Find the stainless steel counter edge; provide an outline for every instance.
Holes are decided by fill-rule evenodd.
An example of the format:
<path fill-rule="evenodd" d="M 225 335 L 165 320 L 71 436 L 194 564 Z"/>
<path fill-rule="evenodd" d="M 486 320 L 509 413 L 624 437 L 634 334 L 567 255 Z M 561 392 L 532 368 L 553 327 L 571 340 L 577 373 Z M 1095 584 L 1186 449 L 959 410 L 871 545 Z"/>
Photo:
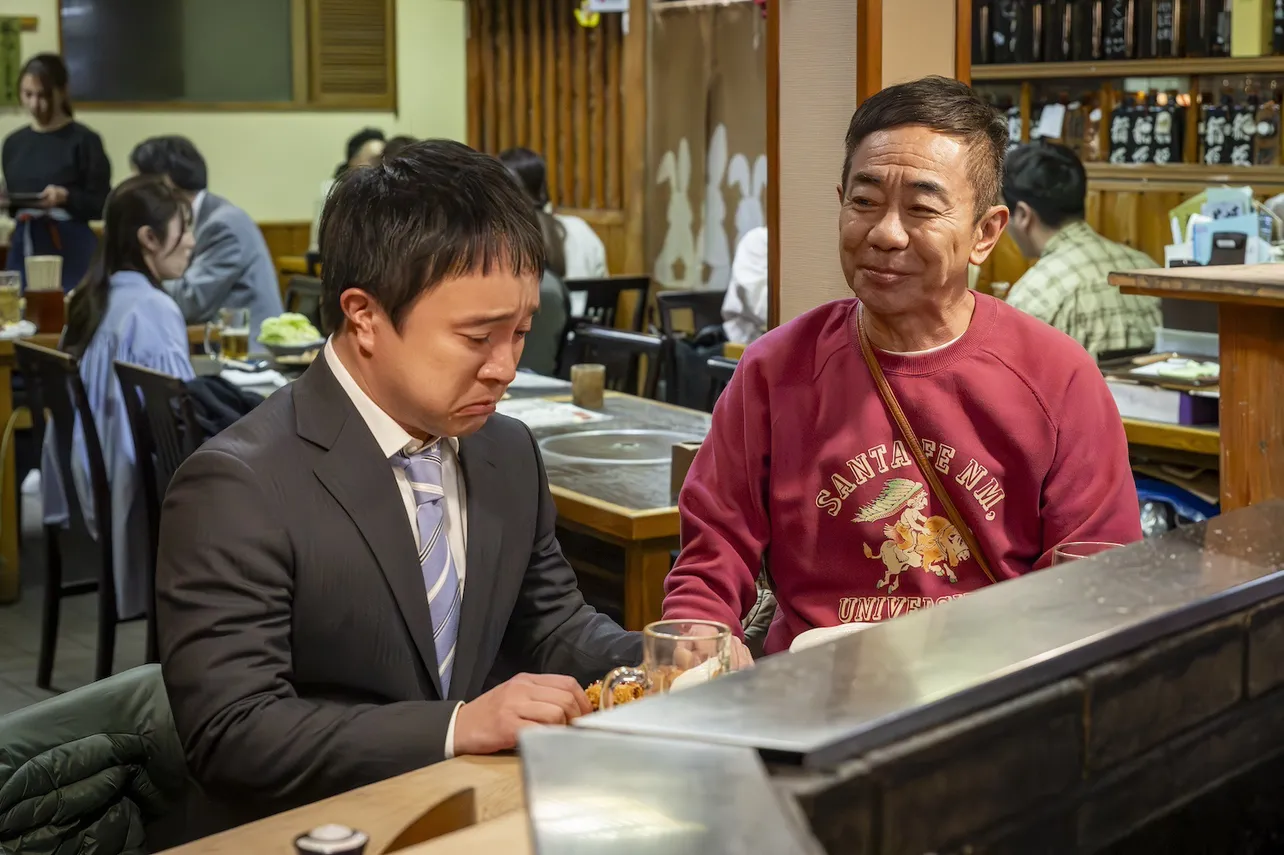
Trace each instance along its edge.
<path fill-rule="evenodd" d="M 606 731 L 754 747 L 773 760 L 824 768 L 1079 672 L 1155 640 L 1216 620 L 1284 592 L 1284 501 L 1274 501 L 1238 511 L 1091 559 L 1036 572 L 879 625 L 819 648 L 765 658 L 756 668 L 688 691 L 640 702 L 578 720 L 578 726 Z"/>

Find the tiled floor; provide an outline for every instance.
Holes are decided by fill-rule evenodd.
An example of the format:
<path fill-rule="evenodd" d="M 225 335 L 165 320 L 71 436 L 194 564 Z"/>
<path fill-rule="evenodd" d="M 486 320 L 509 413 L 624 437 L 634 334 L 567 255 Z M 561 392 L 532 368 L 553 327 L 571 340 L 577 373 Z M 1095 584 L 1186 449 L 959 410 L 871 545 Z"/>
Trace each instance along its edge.
<path fill-rule="evenodd" d="M 57 693 L 38 689 L 35 684 L 39 640 L 42 591 L 39 587 L 24 588 L 22 600 L 12 606 L 0 606 L 0 716 Z M 96 611 L 96 594 L 64 599 L 52 684 L 56 691 L 66 691 L 93 681 L 97 626 Z M 136 621 L 118 625 L 115 658 L 115 671 L 119 672 L 144 663 L 145 655 L 145 623 Z"/>

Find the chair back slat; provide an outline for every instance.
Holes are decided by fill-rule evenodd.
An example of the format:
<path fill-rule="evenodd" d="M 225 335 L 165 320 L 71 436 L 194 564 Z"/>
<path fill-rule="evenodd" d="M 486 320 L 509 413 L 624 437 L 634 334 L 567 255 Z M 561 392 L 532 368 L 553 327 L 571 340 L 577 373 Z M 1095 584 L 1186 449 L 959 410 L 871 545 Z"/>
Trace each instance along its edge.
<path fill-rule="evenodd" d="M 658 380 L 667 354 L 666 339 L 634 332 L 590 326 L 576 329 L 571 344 L 572 363 L 600 363 L 606 367 L 606 387 L 611 390 L 651 398 L 656 398 Z M 645 373 L 639 386 L 639 379 L 643 357 L 646 361 Z"/>
<path fill-rule="evenodd" d="M 167 488 L 179 466 L 195 449 L 200 439 L 200 431 L 186 386 L 179 378 L 139 366 L 117 361 L 115 370 L 121 386 L 135 448 L 135 456 L 144 492 L 144 499 L 153 561 L 158 544 L 160 509 Z"/>
<path fill-rule="evenodd" d="M 711 357 L 706 364 L 706 370 L 710 378 L 710 387 L 708 405 L 708 409 L 711 413 L 717 400 L 730 382 L 738 364 L 736 360 L 723 357 Z"/>
<path fill-rule="evenodd" d="M 620 276 L 597 279 L 568 279 L 565 283 L 569 295 L 586 294 L 583 313 L 575 317 L 576 321 L 590 325 L 641 332 L 651 280 L 649 276 Z M 620 314 L 627 294 L 633 297 L 631 313 L 627 318 Z M 572 306 L 579 302 L 575 296 L 571 296 Z"/>
<path fill-rule="evenodd" d="M 110 491 L 99 435 L 76 359 L 68 354 L 26 342 L 15 342 L 15 353 L 17 365 L 27 383 L 33 427 L 38 445 L 43 448 L 46 431 L 52 428 L 54 460 L 62 485 L 69 516 L 68 525 L 73 535 L 96 540 L 102 571 L 110 577 L 113 566 L 112 518 Z M 89 472 L 96 537 L 91 537 L 74 477 L 73 456 L 74 434 L 78 425 L 82 433 Z M 115 614 L 115 588 L 107 584 L 99 595 L 110 599 L 110 612 Z"/>
<path fill-rule="evenodd" d="M 722 320 L 722 307 L 726 294 L 726 290 L 716 291 L 657 291 L 656 303 L 660 329 L 664 336 L 674 336 L 682 333 L 695 334 L 708 327 L 720 324 Z"/>

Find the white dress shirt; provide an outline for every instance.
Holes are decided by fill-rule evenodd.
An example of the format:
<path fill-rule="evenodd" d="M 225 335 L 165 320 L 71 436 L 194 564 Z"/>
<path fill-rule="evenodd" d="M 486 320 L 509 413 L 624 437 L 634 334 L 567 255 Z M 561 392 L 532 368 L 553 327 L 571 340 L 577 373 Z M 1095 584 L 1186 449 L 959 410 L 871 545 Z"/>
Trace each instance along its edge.
<path fill-rule="evenodd" d="M 195 224 L 199 218 L 200 210 L 207 195 L 207 190 L 200 190 L 193 199 L 190 206 L 191 207 L 192 223 Z"/>
<path fill-rule="evenodd" d="M 560 222 L 565 231 L 564 250 L 566 266 L 566 279 L 601 278 L 608 276 L 606 253 L 605 247 L 601 239 L 590 225 L 580 217 L 568 214 L 554 214 L 555 218 Z"/>
<path fill-rule="evenodd" d="M 410 435 L 363 391 L 340 360 L 333 347 L 332 341 L 328 340 L 323 351 L 327 365 L 366 423 L 393 472 L 414 537 L 417 550 L 422 546 L 418 526 L 417 505 L 405 471 L 391 462 L 391 458 L 401 450 L 413 455 L 423 449 L 424 444 Z M 458 459 L 459 443 L 457 438 L 447 437 L 441 448 L 443 489 L 445 497 L 444 525 L 462 596 L 466 575 L 466 543 L 467 535 L 466 494 Z M 451 718 L 446 737 L 445 755 L 448 760 L 454 756 L 454 729 L 460 703 Z"/>
<path fill-rule="evenodd" d="M 732 265 L 731 278 L 722 307 L 723 327 L 729 341 L 744 344 L 752 342 L 766 331 L 768 299 L 768 232 L 766 227 L 757 227 L 746 232 L 736 249 Z"/>

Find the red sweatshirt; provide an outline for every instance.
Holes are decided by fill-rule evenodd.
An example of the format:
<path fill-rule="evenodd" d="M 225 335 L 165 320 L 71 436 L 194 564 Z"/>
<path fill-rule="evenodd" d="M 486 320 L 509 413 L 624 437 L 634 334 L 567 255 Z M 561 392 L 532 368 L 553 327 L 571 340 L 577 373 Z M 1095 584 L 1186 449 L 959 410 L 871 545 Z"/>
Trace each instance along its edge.
<path fill-rule="evenodd" d="M 886 620 L 990 584 L 921 474 L 877 391 L 860 351 L 855 325 L 857 302 L 847 299 L 825 305 L 771 332 L 749 347 L 714 412 L 710 433 L 693 462 L 680 497 L 682 552 L 666 582 L 664 618 L 708 618 L 737 627 L 756 599 L 756 577 L 766 555 L 780 607 L 765 644 L 767 653 L 787 649 L 793 638 L 809 628 Z M 978 294 L 970 327 L 960 339 L 943 349 L 919 355 L 878 354 L 881 365 L 928 457 L 1001 581 L 1047 566 L 1054 546 L 1071 541 L 1133 542 L 1141 538 L 1138 504 L 1120 415 L 1093 359 L 1077 342 L 1053 328 L 993 298 Z"/>

